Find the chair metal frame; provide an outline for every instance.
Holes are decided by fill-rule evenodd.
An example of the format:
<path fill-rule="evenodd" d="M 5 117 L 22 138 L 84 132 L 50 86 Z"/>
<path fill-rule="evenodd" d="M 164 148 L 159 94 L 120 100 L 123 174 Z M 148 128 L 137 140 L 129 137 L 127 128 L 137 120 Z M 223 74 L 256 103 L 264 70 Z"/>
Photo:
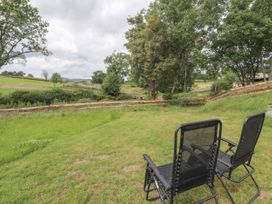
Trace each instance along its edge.
<path fill-rule="evenodd" d="M 264 121 L 265 117 L 265 113 L 260 113 L 248 117 L 245 119 L 239 143 L 239 144 L 237 144 L 227 139 L 223 138 L 221 138 L 222 141 L 228 144 L 228 149 L 224 152 L 227 153 L 231 152 L 231 157 L 233 157 L 238 151 L 240 147 L 240 144 L 245 136 L 247 135 L 243 135 L 243 132 L 248 121 L 252 118 L 257 117 L 261 117 L 259 118 L 263 120 L 260 123 L 259 130 L 258 130 L 255 142 L 251 152 L 247 156 L 246 154 L 246 158 L 242 158 L 243 161 L 240 162 L 240 164 L 233 164 L 232 160 L 230 160 L 230 164 L 225 162 L 219 158 L 218 157 L 218 161 L 229 167 L 229 171 L 225 172 L 220 172 L 217 168 L 216 173 L 216 175 L 226 192 L 232 203 L 235 204 L 234 198 L 232 196 L 230 192 L 226 186 L 223 180 L 223 178 L 225 178 L 230 181 L 237 184 L 241 184 L 243 181 L 249 177 L 253 182 L 256 189 L 256 194 L 255 192 L 254 196 L 249 199 L 248 203 L 252 203 L 255 200 L 260 196 L 260 189 L 258 184 L 253 176 L 253 174 L 255 170 L 253 166 L 251 165 L 251 161 L 254 154 L 254 150 L 260 135 Z M 232 176 L 233 171 L 242 165 L 244 167 L 247 173 L 243 176 L 237 180 L 233 179 Z M 237 148 L 235 152 L 233 148 Z M 224 174 L 228 174 L 227 176 Z"/>
<path fill-rule="evenodd" d="M 218 202 L 216 192 L 214 186 L 214 178 L 216 174 L 215 170 L 216 166 L 217 158 L 220 146 L 222 129 L 222 124 L 220 120 L 216 119 L 215 120 L 211 120 L 192 123 L 185 124 L 180 126 L 175 130 L 174 143 L 174 153 L 173 164 L 172 181 L 170 185 L 166 180 L 161 174 L 158 168 L 154 163 L 149 156 L 145 154 L 143 155 L 144 159 L 147 163 L 145 174 L 144 185 L 144 190 L 146 194 L 146 201 L 152 201 L 160 199 L 163 204 L 168 200 L 170 204 L 174 204 L 174 198 L 177 194 L 202 185 L 207 184 L 212 194 L 194 203 L 195 204 L 199 204 L 214 199 L 217 204 Z M 193 187 L 190 187 L 189 189 L 185 189 L 180 192 L 180 189 L 178 189 L 179 182 L 180 170 L 178 167 L 181 163 L 181 156 L 180 149 L 188 152 L 195 157 L 201 162 L 202 160 L 195 151 L 189 148 L 184 145 L 184 131 L 192 126 L 200 126 L 199 130 L 202 124 L 214 124 L 216 128 L 214 135 L 214 139 L 213 143 L 212 150 L 213 160 L 208 165 L 206 161 L 203 161 L 206 166 L 209 166 L 208 170 L 207 183 L 197 184 Z M 158 197 L 150 198 L 150 192 L 157 191 L 158 193 Z M 151 190 L 151 185 L 155 186 Z M 203 150 L 203 154 L 207 151 Z M 177 141 L 180 140 L 180 143 Z"/>

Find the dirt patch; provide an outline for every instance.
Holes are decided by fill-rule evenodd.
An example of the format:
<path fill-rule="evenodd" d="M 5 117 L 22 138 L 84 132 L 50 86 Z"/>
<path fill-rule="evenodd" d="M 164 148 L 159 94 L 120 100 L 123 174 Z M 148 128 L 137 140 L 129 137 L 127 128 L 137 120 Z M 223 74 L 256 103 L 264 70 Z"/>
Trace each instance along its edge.
<path fill-rule="evenodd" d="M 123 169 L 123 171 L 127 173 L 131 172 L 135 172 L 139 170 L 140 170 L 140 166 L 138 165 L 127 165 L 129 166 L 125 166 Z"/>
<path fill-rule="evenodd" d="M 80 182 L 84 180 L 86 176 L 84 172 L 79 170 L 77 171 L 72 173 L 74 177 L 77 182 Z"/>
<path fill-rule="evenodd" d="M 263 199 L 272 198 L 272 191 L 267 191 L 261 190 L 261 197 L 260 195 L 261 199 Z"/>
<path fill-rule="evenodd" d="M 73 160 L 72 163 L 75 164 L 82 164 L 90 162 L 89 161 L 81 158 L 77 158 Z"/>
<path fill-rule="evenodd" d="M 113 171 L 112 176 L 118 179 L 122 179 L 126 177 L 125 176 L 118 172 L 114 172 Z"/>
<path fill-rule="evenodd" d="M 105 155 L 107 154 L 103 155 L 98 155 L 96 158 L 103 161 L 106 160 L 108 160 L 110 157 L 110 155 Z"/>
<path fill-rule="evenodd" d="M 61 199 L 64 195 L 67 189 L 68 177 L 70 176 L 66 175 L 64 178 L 64 184 L 62 186 L 58 192 L 57 190 L 56 197 L 59 199 Z"/>
<path fill-rule="evenodd" d="M 66 191 L 66 187 L 61 188 L 56 194 L 56 196 L 59 200 L 60 199 L 64 196 L 64 194 Z"/>
<path fill-rule="evenodd" d="M 97 195 L 102 193 L 106 187 L 105 188 L 105 184 L 99 183 L 95 183 L 88 186 L 88 191 L 91 192 L 93 193 L 91 194 L 97 194 Z"/>
<path fill-rule="evenodd" d="M 268 158 L 272 157 L 272 151 L 265 151 L 262 155 L 263 157 L 267 157 Z"/>
<path fill-rule="evenodd" d="M 70 157 L 70 154 L 66 153 L 62 155 L 65 157 L 68 158 Z"/>
<path fill-rule="evenodd" d="M 135 182 L 134 185 L 136 188 L 141 189 L 143 188 L 143 183 L 139 182 Z"/>

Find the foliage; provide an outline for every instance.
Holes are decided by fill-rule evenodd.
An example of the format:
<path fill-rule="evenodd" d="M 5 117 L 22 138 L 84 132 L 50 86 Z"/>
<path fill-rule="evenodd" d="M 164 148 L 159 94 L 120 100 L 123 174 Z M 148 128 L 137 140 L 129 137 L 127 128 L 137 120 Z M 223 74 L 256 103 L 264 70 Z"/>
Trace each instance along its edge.
<path fill-rule="evenodd" d="M 164 100 L 169 100 L 173 99 L 173 94 L 169 93 L 165 93 L 167 94 L 163 94 L 163 96 L 162 96 Z"/>
<path fill-rule="evenodd" d="M 38 13 L 38 9 L 33 7 L 28 0 L 2 0 L 0 3 L 0 31 L 1 35 L 0 40 L 0 68 L 5 65 L 13 63 L 16 60 L 23 62 L 26 60 L 26 55 L 32 53 L 41 53 L 47 56 L 49 53 L 46 47 L 46 40 L 45 36 L 47 32 L 48 23 L 44 21 Z"/>
<path fill-rule="evenodd" d="M 194 70 L 199 69 L 205 65 L 201 51 L 204 47 L 205 41 L 208 37 L 212 39 L 207 31 L 212 29 L 221 10 L 220 0 L 216 0 L 211 3 L 210 1 L 191 1 L 160 0 L 150 5 L 147 11 L 143 10 L 133 17 L 128 18 L 128 23 L 133 27 L 126 32 L 127 41 L 126 46 L 130 54 L 129 60 L 131 67 L 131 79 L 144 88 L 149 87 L 152 96 L 155 97 L 158 90 L 164 93 L 174 93 L 178 91 L 190 91 L 194 82 L 193 75 Z M 213 15 L 206 18 L 208 13 Z"/>
<path fill-rule="evenodd" d="M 58 73 L 53 73 L 50 80 L 52 82 L 55 84 L 57 83 L 61 83 L 62 81 L 61 75 Z"/>
<path fill-rule="evenodd" d="M 225 78 L 221 79 L 220 79 L 216 81 L 212 84 L 211 90 L 211 94 L 214 95 L 221 93 L 222 91 L 226 91 L 230 90 L 233 86 L 233 84 L 235 81 L 235 75 L 233 73 L 229 72 L 223 77 Z"/>
<path fill-rule="evenodd" d="M 125 79 L 128 75 L 129 70 L 128 55 L 125 53 L 119 53 L 115 52 L 111 55 L 105 58 L 104 62 L 106 65 L 107 73 L 112 72 L 119 77 L 120 81 L 120 83 L 124 82 Z"/>
<path fill-rule="evenodd" d="M 88 98 L 92 100 L 98 101 L 103 99 L 104 97 L 100 95 L 96 94 L 92 91 L 83 89 L 78 89 L 71 91 L 56 88 L 56 89 L 49 90 L 43 91 L 15 91 L 13 92 L 9 95 L 0 97 L 0 105 L 8 107 L 26 106 L 31 105 L 48 105 L 52 104 L 56 102 L 66 102 L 64 103 L 74 102 L 84 98 L 86 99 Z"/>
<path fill-rule="evenodd" d="M 246 0 L 248 1 L 231 0 L 226 11 L 226 16 L 223 22 L 219 28 L 217 38 L 214 42 L 214 49 L 222 63 L 229 69 L 231 69 L 237 76 L 240 82 L 244 86 L 253 82 L 257 72 L 263 71 L 263 51 L 272 50 L 271 43 L 272 45 L 272 37 L 271 33 L 272 27 L 272 21 L 271 14 L 265 14 L 266 8 L 260 6 L 260 1 Z"/>
<path fill-rule="evenodd" d="M 1 74 L 1 75 L 6 76 L 18 76 L 22 77 L 26 75 L 25 74 L 23 71 L 17 71 L 19 72 L 13 71 L 3 71 Z"/>
<path fill-rule="evenodd" d="M 143 34 L 145 41 L 144 49 L 145 55 L 144 71 L 143 73 L 148 79 L 149 86 L 150 90 L 150 94 L 153 99 L 155 99 L 158 93 L 159 78 L 161 77 L 163 60 L 165 57 L 167 45 L 166 25 L 162 21 L 160 17 L 160 12 L 157 4 L 151 5 L 147 15 L 147 20 L 146 25 L 143 31 Z"/>
<path fill-rule="evenodd" d="M 128 24 L 132 27 L 125 33 L 127 41 L 125 45 L 127 49 L 128 49 L 130 53 L 129 58 L 129 63 L 131 68 L 130 72 L 130 76 L 131 80 L 141 87 L 147 88 L 149 86 L 147 77 L 143 74 L 145 58 L 145 54 L 144 50 L 145 40 L 143 34 L 142 36 L 142 32 L 145 27 L 145 15 L 146 11 L 142 10 L 135 16 L 127 18 Z"/>
<path fill-rule="evenodd" d="M 93 83 L 102 84 L 104 79 L 106 75 L 103 71 L 97 70 L 99 71 L 95 71 L 92 76 L 91 78 L 91 82 Z"/>
<path fill-rule="evenodd" d="M 108 72 L 104 80 L 103 81 L 102 87 L 103 93 L 112 96 L 118 96 L 120 93 L 120 81 L 121 81 L 119 76 L 114 72 Z"/>

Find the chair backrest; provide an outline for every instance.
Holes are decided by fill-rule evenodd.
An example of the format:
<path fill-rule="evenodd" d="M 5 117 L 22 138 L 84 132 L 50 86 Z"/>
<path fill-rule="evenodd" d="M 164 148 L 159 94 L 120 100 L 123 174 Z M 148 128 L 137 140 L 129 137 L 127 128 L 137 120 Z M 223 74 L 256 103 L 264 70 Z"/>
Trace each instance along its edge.
<path fill-rule="evenodd" d="M 241 135 L 240 140 L 238 144 L 237 149 L 234 155 L 232 156 L 231 161 L 231 162 L 234 168 L 250 160 L 254 151 L 257 142 L 262 129 L 263 124 L 265 117 L 265 113 L 261 113 L 254 115 L 250 116 L 245 119 Z"/>
<path fill-rule="evenodd" d="M 205 183 L 213 183 L 218 152 L 220 144 L 221 135 L 222 129 L 222 124 L 220 120 L 216 119 L 215 120 L 211 120 L 192 123 L 185 124 L 177 128 L 175 132 L 174 149 L 173 174 L 172 172 L 172 193 L 175 194 L 181 191 L 186 190 L 191 188 L 186 180 L 191 180 L 195 179 L 195 182 L 193 182 L 194 187 L 201 185 Z"/>

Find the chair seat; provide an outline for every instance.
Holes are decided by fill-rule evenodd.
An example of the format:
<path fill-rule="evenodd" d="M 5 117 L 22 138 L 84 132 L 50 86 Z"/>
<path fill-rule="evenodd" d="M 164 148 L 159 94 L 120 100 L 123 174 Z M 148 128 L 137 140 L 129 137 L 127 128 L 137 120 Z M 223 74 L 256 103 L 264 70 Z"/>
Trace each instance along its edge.
<path fill-rule="evenodd" d="M 227 153 L 220 151 L 218 153 L 218 157 L 216 169 L 220 174 L 225 174 L 223 173 L 229 172 L 232 166 L 231 161 L 231 155 L 228 155 Z"/>
<path fill-rule="evenodd" d="M 191 166 L 187 163 L 183 161 L 182 160 L 181 166 L 180 183 L 178 188 L 180 193 L 181 192 L 187 190 L 196 186 L 202 185 L 202 183 L 206 183 L 207 174 L 208 172 L 207 168 L 203 165 L 199 165 Z M 161 175 L 165 178 L 169 185 L 171 186 L 172 182 L 173 166 L 173 162 L 169 164 L 163 165 L 158 167 L 159 170 Z"/>

